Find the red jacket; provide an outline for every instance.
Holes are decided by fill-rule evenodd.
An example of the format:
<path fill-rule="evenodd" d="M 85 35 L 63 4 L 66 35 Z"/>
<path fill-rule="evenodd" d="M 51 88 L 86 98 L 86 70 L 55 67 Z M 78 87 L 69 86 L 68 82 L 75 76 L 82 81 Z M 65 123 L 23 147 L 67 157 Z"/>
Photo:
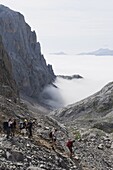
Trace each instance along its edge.
<path fill-rule="evenodd" d="M 69 148 L 73 147 L 73 141 L 72 140 L 68 140 L 66 144 L 67 147 Z"/>

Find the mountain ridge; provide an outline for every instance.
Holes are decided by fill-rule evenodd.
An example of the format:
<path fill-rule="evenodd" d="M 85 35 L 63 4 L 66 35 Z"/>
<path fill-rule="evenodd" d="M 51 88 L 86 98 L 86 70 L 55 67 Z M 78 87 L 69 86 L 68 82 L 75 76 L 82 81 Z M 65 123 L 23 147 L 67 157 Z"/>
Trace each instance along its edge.
<path fill-rule="evenodd" d="M 69 105 L 68 106 L 57 110 L 50 113 L 50 115 L 57 119 L 61 120 L 62 122 L 66 122 L 70 123 L 79 119 L 82 120 L 90 120 L 88 119 L 94 120 L 92 119 L 96 120 L 96 119 L 98 120 L 105 117 L 107 121 L 107 116 L 108 114 L 113 112 L 113 82 L 110 82 L 99 91 L 92 95 L 76 103 Z M 112 113 L 111 115 L 110 114 L 112 120 L 113 118 Z"/>
<path fill-rule="evenodd" d="M 107 56 L 107 55 L 109 56 L 113 56 L 113 50 L 111 50 L 107 48 L 101 48 L 99 49 L 91 52 L 87 52 L 79 53 L 79 55 L 90 55 L 103 56 Z"/>

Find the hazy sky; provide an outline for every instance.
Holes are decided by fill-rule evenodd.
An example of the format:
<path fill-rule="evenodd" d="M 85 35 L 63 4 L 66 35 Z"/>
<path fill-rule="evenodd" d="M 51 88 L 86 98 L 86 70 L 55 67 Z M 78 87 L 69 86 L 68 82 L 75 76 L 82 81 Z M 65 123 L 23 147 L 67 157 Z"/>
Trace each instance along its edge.
<path fill-rule="evenodd" d="M 25 17 L 26 22 L 31 26 L 32 30 L 35 30 L 37 34 L 38 40 L 41 44 L 42 49 L 42 53 L 47 54 L 47 53 L 63 51 L 69 53 L 75 53 L 86 51 L 94 50 L 100 48 L 109 48 L 113 49 L 113 0 L 31 0 L 0 0 L 1 4 L 9 7 L 14 10 L 21 12 Z"/>

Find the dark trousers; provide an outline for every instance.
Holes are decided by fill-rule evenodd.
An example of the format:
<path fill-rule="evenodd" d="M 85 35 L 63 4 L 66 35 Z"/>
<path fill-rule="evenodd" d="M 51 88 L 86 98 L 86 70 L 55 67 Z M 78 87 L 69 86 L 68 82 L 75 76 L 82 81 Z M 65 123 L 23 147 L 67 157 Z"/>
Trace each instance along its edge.
<path fill-rule="evenodd" d="M 8 127 L 6 131 L 7 135 L 7 139 L 9 139 L 9 137 L 11 134 L 11 128 Z"/>
<path fill-rule="evenodd" d="M 30 128 L 28 128 L 28 137 L 31 138 L 32 136 L 32 129 Z"/>

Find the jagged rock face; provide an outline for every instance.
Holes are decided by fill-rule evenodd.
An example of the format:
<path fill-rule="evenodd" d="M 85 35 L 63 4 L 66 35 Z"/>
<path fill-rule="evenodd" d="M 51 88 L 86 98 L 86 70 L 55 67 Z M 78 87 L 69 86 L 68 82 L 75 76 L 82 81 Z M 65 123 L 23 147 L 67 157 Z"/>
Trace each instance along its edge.
<path fill-rule="evenodd" d="M 65 121 L 73 121 L 77 119 L 92 119 L 97 118 L 97 119 L 106 117 L 107 120 L 107 118 L 106 116 L 113 111 L 113 82 L 107 84 L 102 90 L 87 98 L 81 101 L 74 104 L 68 106 L 62 109 L 58 110 L 55 111 L 50 114 L 53 115 L 57 118 L 57 117 L 62 120 Z M 81 123 L 82 125 L 82 122 Z"/>
<path fill-rule="evenodd" d="M 41 55 L 41 50 L 39 42 L 38 43 L 36 39 L 36 35 L 35 31 L 31 31 L 31 29 L 29 25 L 25 22 L 24 17 L 23 15 L 18 12 L 13 11 L 6 7 L 2 5 L 0 5 L 0 33 L 3 39 L 4 46 L 8 53 L 10 57 L 12 62 L 13 72 L 15 79 L 20 89 L 27 95 L 37 97 L 42 90 L 45 86 L 46 85 L 52 82 L 55 78 L 52 68 L 51 64 L 47 66 L 46 62 L 42 54 Z"/>
<path fill-rule="evenodd" d="M 18 92 L 17 88 L 16 83 L 12 76 L 12 69 L 10 60 L 8 55 L 4 49 L 2 42 L 2 38 L 0 36 L 0 95 L 3 95 L 5 97 L 13 99 L 11 100 L 16 100 L 16 99 L 18 96 Z"/>

